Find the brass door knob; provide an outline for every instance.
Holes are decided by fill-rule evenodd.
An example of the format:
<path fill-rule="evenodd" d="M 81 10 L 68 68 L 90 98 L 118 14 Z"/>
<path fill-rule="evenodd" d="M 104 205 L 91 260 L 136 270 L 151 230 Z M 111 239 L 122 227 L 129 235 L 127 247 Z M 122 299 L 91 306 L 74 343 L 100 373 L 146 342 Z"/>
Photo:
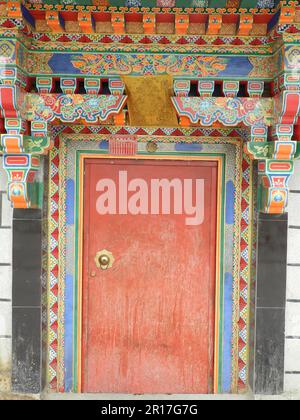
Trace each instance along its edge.
<path fill-rule="evenodd" d="M 115 259 L 114 260 L 113 254 L 105 249 L 104 250 L 97 252 L 96 256 L 95 257 L 95 262 L 97 267 L 103 270 L 106 270 L 112 267 L 113 264 Z"/>
<path fill-rule="evenodd" d="M 101 266 L 108 266 L 110 261 L 110 258 L 106 255 L 101 255 L 99 258 L 100 267 Z"/>

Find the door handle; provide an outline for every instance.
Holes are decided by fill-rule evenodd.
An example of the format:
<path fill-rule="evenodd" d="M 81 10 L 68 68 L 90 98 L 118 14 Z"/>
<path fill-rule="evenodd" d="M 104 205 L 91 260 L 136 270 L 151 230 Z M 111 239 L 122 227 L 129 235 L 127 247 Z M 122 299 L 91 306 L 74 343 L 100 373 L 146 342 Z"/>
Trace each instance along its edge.
<path fill-rule="evenodd" d="M 110 252 L 105 249 L 98 252 L 97 253 L 95 257 L 95 262 L 97 267 L 103 270 L 107 270 L 107 269 L 111 268 L 115 260 L 115 259 L 112 253 Z"/>

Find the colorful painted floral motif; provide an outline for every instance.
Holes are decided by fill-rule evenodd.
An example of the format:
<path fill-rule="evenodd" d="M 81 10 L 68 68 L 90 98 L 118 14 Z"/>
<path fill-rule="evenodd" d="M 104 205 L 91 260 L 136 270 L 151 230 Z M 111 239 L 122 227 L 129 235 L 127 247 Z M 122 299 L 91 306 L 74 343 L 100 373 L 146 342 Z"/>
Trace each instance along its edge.
<path fill-rule="evenodd" d="M 36 120 L 52 121 L 56 118 L 64 122 L 73 122 L 81 118 L 88 122 L 97 122 L 98 120 L 105 121 L 111 116 L 120 113 L 126 102 L 128 96 L 116 95 L 68 95 L 50 94 L 41 95 L 29 94 L 27 98 L 27 114 L 29 119 Z"/>
<path fill-rule="evenodd" d="M 271 56 L 248 56 L 234 55 L 230 56 L 220 55 L 199 55 L 199 46 L 185 45 L 175 47 L 178 53 L 174 53 L 174 45 L 160 45 L 152 46 L 142 45 L 138 46 L 129 44 L 120 46 L 116 45 L 120 38 L 113 37 L 109 47 L 104 47 L 110 52 L 102 53 L 77 53 L 63 52 L 45 53 L 41 55 L 35 51 L 27 56 L 27 63 L 26 68 L 31 75 L 45 74 L 66 75 L 84 75 L 110 77 L 129 74 L 135 76 L 168 74 L 174 77 L 197 78 L 218 78 L 222 80 L 226 78 L 244 80 L 249 78 L 262 79 L 272 79 L 276 71 L 274 61 Z M 204 53 L 220 53 L 213 45 Z M 63 43 L 56 43 L 56 48 L 65 48 Z M 239 53 L 239 49 L 235 48 L 230 51 Z M 264 47 L 261 51 L 256 53 L 266 52 Z M 49 43 L 49 48 L 53 48 L 53 44 Z M 85 49 L 92 45 L 87 43 Z M 191 43 L 196 41 L 190 38 Z M 138 42 L 140 38 L 134 38 Z M 244 53 L 250 53 L 250 49 Z M 99 50 L 103 50 L 103 46 Z"/>
<path fill-rule="evenodd" d="M 299 70 L 300 68 L 300 49 L 298 45 L 294 45 L 296 46 L 289 46 L 286 50 L 285 64 L 287 69 L 290 70 Z"/>
<path fill-rule="evenodd" d="M 226 126 L 235 126 L 241 123 L 243 123 L 248 126 L 256 125 L 260 124 L 271 125 L 273 114 L 273 99 L 260 99 L 260 100 L 249 98 L 210 98 L 188 97 L 173 97 L 172 101 L 179 116 L 188 117 L 191 122 L 197 124 L 199 121 L 201 125 L 210 126 L 216 122 L 220 122 Z"/>
<path fill-rule="evenodd" d="M 122 75 L 135 74 L 144 75 L 167 74 L 175 76 L 185 75 L 191 73 L 196 77 L 201 77 L 214 76 L 225 70 L 227 66 L 226 58 L 220 57 L 205 56 L 173 55 L 154 55 L 138 54 L 126 55 L 116 54 L 114 55 L 92 54 L 73 56 L 71 60 L 72 65 L 82 73 L 84 73 L 88 70 L 89 74 L 95 75 L 110 74 Z"/>

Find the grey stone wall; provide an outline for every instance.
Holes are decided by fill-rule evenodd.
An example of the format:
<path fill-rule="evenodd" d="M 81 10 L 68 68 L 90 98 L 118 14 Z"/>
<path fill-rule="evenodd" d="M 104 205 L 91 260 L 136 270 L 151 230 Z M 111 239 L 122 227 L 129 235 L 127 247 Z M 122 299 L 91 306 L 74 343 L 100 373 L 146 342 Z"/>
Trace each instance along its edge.
<path fill-rule="evenodd" d="M 295 172 L 290 182 L 290 186 L 291 190 L 289 204 L 289 217 L 287 270 L 286 323 L 285 365 L 285 391 L 290 392 L 300 392 L 300 161 L 296 161 L 296 165 Z"/>
<path fill-rule="evenodd" d="M 6 194 L 7 177 L 2 168 L 2 159 L 0 156 L 0 392 L 6 391 L 10 391 L 11 354 L 11 318 L 12 306 L 11 302 L 12 296 L 12 268 L 11 264 L 12 260 L 12 210 Z"/>

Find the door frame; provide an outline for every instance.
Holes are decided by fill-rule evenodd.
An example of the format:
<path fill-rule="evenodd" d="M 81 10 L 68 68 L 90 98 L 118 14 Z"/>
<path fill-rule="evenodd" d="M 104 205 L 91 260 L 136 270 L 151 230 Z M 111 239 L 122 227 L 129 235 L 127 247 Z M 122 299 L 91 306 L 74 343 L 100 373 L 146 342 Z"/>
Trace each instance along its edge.
<path fill-rule="evenodd" d="M 188 160 L 193 156 L 221 157 L 223 165 L 222 195 L 223 202 L 221 235 L 223 233 L 224 256 L 220 271 L 220 280 L 221 284 L 219 308 L 220 320 L 219 327 L 218 364 L 215 379 L 215 393 L 234 393 L 247 391 L 251 385 L 253 360 L 252 355 L 254 325 L 252 315 L 255 302 L 256 256 L 256 177 L 255 166 L 243 150 L 243 139 L 246 135 L 243 129 L 222 129 L 200 130 L 196 128 L 190 129 L 164 129 L 154 134 L 152 128 L 141 134 L 138 128 L 126 128 L 121 133 L 137 134 L 138 156 L 169 155 L 179 160 L 179 156 L 186 156 Z M 86 127 L 57 126 L 53 137 L 54 145 L 49 154 L 48 212 L 45 233 L 43 265 L 44 269 L 43 295 L 44 309 L 43 323 L 48 388 L 55 392 L 80 392 L 77 382 L 78 377 L 77 358 L 77 294 L 78 228 L 78 201 L 80 174 L 79 168 L 80 154 L 109 155 L 109 137 L 115 134 L 115 127 L 98 127 L 91 130 Z M 148 143 L 154 141 L 159 149 L 153 153 L 148 150 Z"/>
<path fill-rule="evenodd" d="M 76 303 L 76 313 L 75 317 L 74 328 L 77 344 L 74 349 L 75 351 L 74 378 L 76 382 L 76 392 L 82 392 L 82 379 L 83 371 L 82 348 L 83 344 L 82 335 L 82 299 L 83 277 L 83 229 L 84 207 L 84 168 L 86 159 L 96 159 L 157 160 L 190 161 L 213 161 L 217 163 L 217 186 L 216 251 L 215 266 L 216 270 L 215 283 L 215 293 L 214 350 L 213 389 L 216 394 L 219 389 L 218 377 L 219 379 L 220 360 L 219 355 L 221 347 L 222 334 L 220 334 L 221 313 L 222 307 L 221 301 L 222 291 L 222 281 L 223 257 L 224 247 L 222 246 L 224 238 L 224 210 L 225 206 L 224 195 L 224 159 L 222 156 L 210 155 L 192 155 L 178 154 L 176 156 L 164 153 L 157 153 L 152 155 L 140 153 L 133 156 L 113 156 L 100 153 L 90 152 L 92 153 L 80 153 L 78 165 L 79 172 L 77 177 L 78 181 L 76 187 L 76 207 L 77 211 L 76 224 L 75 230 L 78 234 L 75 261 L 77 261 L 77 269 L 76 273 L 77 283 L 75 294 L 77 296 Z"/>

